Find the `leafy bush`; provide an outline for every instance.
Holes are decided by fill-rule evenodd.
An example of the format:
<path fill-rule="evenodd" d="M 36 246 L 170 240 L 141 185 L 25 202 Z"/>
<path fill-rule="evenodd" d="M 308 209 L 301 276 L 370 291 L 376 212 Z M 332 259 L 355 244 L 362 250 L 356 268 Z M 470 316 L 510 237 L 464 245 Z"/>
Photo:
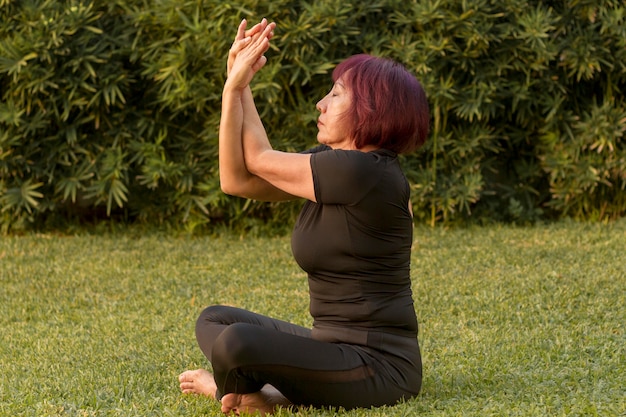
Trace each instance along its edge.
<path fill-rule="evenodd" d="M 206 224 L 223 224 L 251 229 L 288 224 L 298 209 L 298 203 L 268 205 L 225 196 L 219 189 L 217 173 L 217 133 L 226 54 L 241 17 L 255 21 L 265 16 L 279 24 L 268 63 L 253 85 L 259 110 L 276 148 L 297 151 L 315 144 L 315 103 L 330 88 L 330 70 L 348 55 L 364 52 L 391 57 L 404 63 L 421 79 L 429 96 L 432 115 L 431 138 L 422 151 L 402 158 L 411 182 L 417 219 L 424 222 L 499 221 L 528 222 L 543 218 L 570 216 L 582 219 L 607 219 L 623 216 L 626 211 L 626 99 L 626 8 L 621 1 L 568 0 L 563 2 L 511 0 L 368 1 L 222 0 L 145 2 L 140 0 L 90 1 L 0 0 L 0 225 L 5 230 L 70 221 L 95 221 L 107 218 L 193 229 Z"/>
<path fill-rule="evenodd" d="M 626 44 L 626 10 L 622 2 L 532 2 L 511 0 L 498 2 L 416 2 L 408 14 L 394 13 L 393 21 L 405 27 L 389 37 L 398 43 L 393 55 L 402 56 L 403 49 L 417 51 L 408 61 L 424 81 L 431 100 L 433 116 L 433 135 L 426 152 L 431 157 L 414 160 L 416 194 L 423 209 L 431 208 L 431 219 L 459 217 L 460 211 L 502 220 L 529 221 L 548 215 L 572 215 L 579 218 L 608 218 L 624 215 L 625 165 L 624 130 L 626 126 L 626 107 L 624 99 Z"/>

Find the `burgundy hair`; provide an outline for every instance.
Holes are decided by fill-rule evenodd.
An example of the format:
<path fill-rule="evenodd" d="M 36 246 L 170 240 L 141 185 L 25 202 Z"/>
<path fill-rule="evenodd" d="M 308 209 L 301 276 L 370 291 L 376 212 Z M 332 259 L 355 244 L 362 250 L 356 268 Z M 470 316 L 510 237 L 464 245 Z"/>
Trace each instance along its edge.
<path fill-rule="evenodd" d="M 346 115 L 352 124 L 352 132 L 356 147 L 360 149 L 368 145 L 391 150 L 397 153 L 407 153 L 417 149 L 425 143 L 429 128 L 429 108 L 425 93 L 419 81 L 402 65 L 389 59 L 362 54 L 350 57 L 341 63 L 334 69 L 332 77 L 334 82 L 342 78 L 346 86 L 352 93 L 352 104 Z"/>

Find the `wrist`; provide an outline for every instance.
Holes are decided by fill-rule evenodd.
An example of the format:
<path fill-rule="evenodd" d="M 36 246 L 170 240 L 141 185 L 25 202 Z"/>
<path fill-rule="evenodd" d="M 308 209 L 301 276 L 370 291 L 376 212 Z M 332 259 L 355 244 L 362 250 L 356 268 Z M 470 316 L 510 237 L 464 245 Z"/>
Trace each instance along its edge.
<path fill-rule="evenodd" d="M 245 90 L 247 86 L 240 86 L 233 82 L 228 78 L 227 78 L 223 88 L 223 95 L 228 94 L 242 94 L 244 90 Z"/>

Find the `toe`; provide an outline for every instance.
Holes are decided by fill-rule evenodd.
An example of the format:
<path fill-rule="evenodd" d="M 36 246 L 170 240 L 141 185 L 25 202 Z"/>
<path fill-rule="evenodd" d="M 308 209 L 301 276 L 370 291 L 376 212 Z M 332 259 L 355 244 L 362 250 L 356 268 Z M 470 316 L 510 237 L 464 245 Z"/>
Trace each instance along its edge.
<path fill-rule="evenodd" d="M 178 378 L 180 382 L 185 382 L 192 381 L 193 379 L 193 371 L 188 370 L 180 374 Z"/>

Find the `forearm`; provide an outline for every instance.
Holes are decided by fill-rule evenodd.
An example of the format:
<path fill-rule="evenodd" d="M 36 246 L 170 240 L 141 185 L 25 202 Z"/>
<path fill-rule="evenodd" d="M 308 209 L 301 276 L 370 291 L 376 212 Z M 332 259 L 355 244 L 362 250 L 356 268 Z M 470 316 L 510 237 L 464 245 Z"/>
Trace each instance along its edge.
<path fill-rule="evenodd" d="M 265 129 L 258 113 L 251 90 L 248 88 L 242 93 L 242 103 L 243 111 L 245 116 L 243 121 L 242 138 L 244 158 L 247 168 L 251 173 L 255 173 L 258 169 L 263 152 L 273 150 L 270 143 Z"/>
<path fill-rule="evenodd" d="M 254 163 L 260 155 L 272 150 L 264 128 L 255 105 L 249 85 L 257 71 L 263 67 L 267 60 L 263 54 L 269 47 L 269 39 L 275 24 L 269 24 L 264 20 L 249 32 L 245 32 L 245 19 L 239 27 L 237 36 L 229 53 L 228 74 L 222 97 L 222 112 L 219 135 L 219 155 L 221 188 L 226 193 L 242 197 L 272 201 L 292 199 L 294 195 L 262 176 L 251 170 L 249 163 Z M 278 165 L 272 162 L 272 166 Z"/>
<path fill-rule="evenodd" d="M 273 199 L 283 198 L 303 197 L 315 202 L 312 173 L 310 166 L 310 155 L 282 152 L 273 150 L 255 105 L 251 91 L 249 89 L 242 94 L 242 104 L 244 115 L 242 137 L 245 165 L 250 174 L 274 188 Z"/>
<path fill-rule="evenodd" d="M 246 198 L 269 201 L 281 201 L 293 199 L 293 196 L 280 190 L 261 178 L 253 174 L 248 170 L 244 155 L 242 139 L 244 135 L 244 129 L 253 130 L 263 129 L 261 121 L 255 108 L 252 113 L 247 113 L 249 104 L 254 105 L 249 87 L 239 90 L 233 90 L 226 84 L 222 100 L 222 112 L 219 133 L 219 162 L 220 184 L 222 191 L 228 194 Z M 244 136 L 254 136 L 251 132 Z M 244 103 L 250 100 L 247 104 L 244 110 Z M 267 137 L 263 130 L 263 137 Z"/>
<path fill-rule="evenodd" d="M 242 142 L 244 113 L 242 97 L 244 92 L 238 89 L 230 88 L 227 83 L 224 88 L 222 100 L 222 109 L 219 132 L 219 170 L 221 189 L 228 194 L 238 194 L 237 188 L 248 181 L 251 174 L 248 171 L 245 165 Z"/>

